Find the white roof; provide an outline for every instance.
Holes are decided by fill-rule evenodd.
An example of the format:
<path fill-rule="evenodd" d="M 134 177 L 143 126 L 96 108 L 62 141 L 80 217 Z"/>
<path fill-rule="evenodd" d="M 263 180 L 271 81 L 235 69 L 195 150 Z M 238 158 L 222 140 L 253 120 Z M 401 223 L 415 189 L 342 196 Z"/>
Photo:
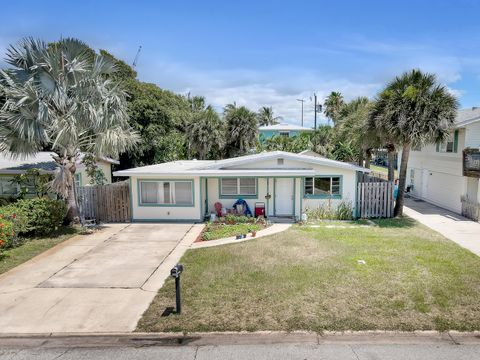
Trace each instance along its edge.
<path fill-rule="evenodd" d="M 313 129 L 296 125 L 288 124 L 283 123 L 285 124 L 278 124 L 266 126 L 263 126 L 259 127 L 260 132 L 261 131 L 313 131 Z"/>
<path fill-rule="evenodd" d="M 471 108 L 463 109 L 458 111 L 456 116 L 455 123 L 456 123 L 455 127 L 460 128 L 476 122 L 480 121 L 480 107 L 473 107 Z"/>
<path fill-rule="evenodd" d="M 355 171 L 370 172 L 370 170 L 362 167 L 339 161 L 307 155 L 297 154 L 280 151 L 268 152 L 215 161 L 184 160 L 152 165 L 113 172 L 113 176 L 138 176 L 151 177 L 157 175 L 162 175 L 179 176 L 186 175 L 209 176 L 273 176 L 310 176 L 315 175 L 315 170 L 310 168 L 286 168 L 264 169 L 260 168 L 244 169 L 229 169 L 229 167 L 278 158 L 331 167 L 335 167 Z"/>

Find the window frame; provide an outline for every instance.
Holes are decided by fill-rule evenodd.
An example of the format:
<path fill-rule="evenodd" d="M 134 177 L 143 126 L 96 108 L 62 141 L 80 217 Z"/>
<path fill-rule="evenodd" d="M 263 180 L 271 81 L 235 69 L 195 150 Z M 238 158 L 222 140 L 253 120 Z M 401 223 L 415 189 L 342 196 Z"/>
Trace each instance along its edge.
<path fill-rule="evenodd" d="M 458 142 L 459 130 L 457 129 L 452 133 L 451 133 L 449 137 L 446 141 L 439 143 L 436 144 L 436 151 L 437 153 L 446 154 L 454 154 L 458 153 Z M 448 144 L 450 143 L 452 144 L 451 151 L 448 151 Z"/>
<path fill-rule="evenodd" d="M 139 207 L 195 207 L 195 184 L 194 179 L 137 179 L 137 199 Z M 187 182 L 191 183 L 191 188 L 192 200 L 191 204 L 161 203 L 142 203 L 142 188 L 141 184 L 145 182 L 161 183 Z"/>
<path fill-rule="evenodd" d="M 302 186 L 303 196 L 304 199 L 342 199 L 343 193 L 343 175 L 318 175 L 314 176 L 308 176 L 302 178 L 303 182 Z M 312 178 L 314 183 L 315 178 L 330 178 L 330 191 L 332 190 L 333 184 L 332 178 L 339 178 L 339 194 L 306 194 L 306 179 Z"/>
<path fill-rule="evenodd" d="M 245 176 L 243 177 L 224 177 L 218 178 L 218 194 L 220 199 L 240 199 L 238 198 L 247 199 L 257 199 L 258 197 L 258 178 L 256 177 L 249 176 Z M 255 179 L 255 194 L 240 194 L 240 179 L 242 178 Z M 237 194 L 223 194 L 222 191 L 222 181 L 225 179 L 236 179 L 237 183 Z"/>

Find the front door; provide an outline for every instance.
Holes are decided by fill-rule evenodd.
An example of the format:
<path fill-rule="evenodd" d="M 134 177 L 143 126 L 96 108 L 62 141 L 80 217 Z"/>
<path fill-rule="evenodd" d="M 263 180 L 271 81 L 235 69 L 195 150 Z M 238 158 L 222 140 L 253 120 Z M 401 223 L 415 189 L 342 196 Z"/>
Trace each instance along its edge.
<path fill-rule="evenodd" d="M 293 216 L 293 202 L 294 201 L 293 184 L 294 178 L 276 178 L 275 181 L 275 216 Z"/>

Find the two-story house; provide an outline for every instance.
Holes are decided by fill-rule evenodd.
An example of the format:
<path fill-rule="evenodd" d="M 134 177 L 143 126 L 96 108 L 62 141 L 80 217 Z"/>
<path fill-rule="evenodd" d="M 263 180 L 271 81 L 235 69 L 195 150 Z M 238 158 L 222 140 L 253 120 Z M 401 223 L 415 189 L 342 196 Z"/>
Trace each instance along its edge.
<path fill-rule="evenodd" d="M 407 171 L 407 183 L 411 195 L 460 214 L 462 213 L 462 201 L 480 205 L 480 190 L 479 186 L 480 168 L 480 108 L 474 107 L 458 111 L 456 119 L 456 124 L 448 140 L 440 144 L 430 144 L 418 149 L 412 149 L 409 160 Z"/>
<path fill-rule="evenodd" d="M 310 132 L 315 131 L 311 128 L 308 128 L 296 125 L 288 124 L 274 124 L 276 125 L 260 126 L 259 129 L 259 135 L 261 140 L 269 139 L 275 136 L 279 136 L 292 137 L 296 136 L 304 132 Z"/>

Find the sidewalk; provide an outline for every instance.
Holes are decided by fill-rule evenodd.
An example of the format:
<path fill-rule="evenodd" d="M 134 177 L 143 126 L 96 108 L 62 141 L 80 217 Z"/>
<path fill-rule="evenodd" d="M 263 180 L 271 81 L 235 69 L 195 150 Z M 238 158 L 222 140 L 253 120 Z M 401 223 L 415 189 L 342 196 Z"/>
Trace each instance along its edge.
<path fill-rule="evenodd" d="M 424 201 L 406 197 L 405 201 L 404 214 L 416 220 L 434 230 L 463 247 L 480 256 L 480 223 L 472 221 L 462 216 Z"/>

